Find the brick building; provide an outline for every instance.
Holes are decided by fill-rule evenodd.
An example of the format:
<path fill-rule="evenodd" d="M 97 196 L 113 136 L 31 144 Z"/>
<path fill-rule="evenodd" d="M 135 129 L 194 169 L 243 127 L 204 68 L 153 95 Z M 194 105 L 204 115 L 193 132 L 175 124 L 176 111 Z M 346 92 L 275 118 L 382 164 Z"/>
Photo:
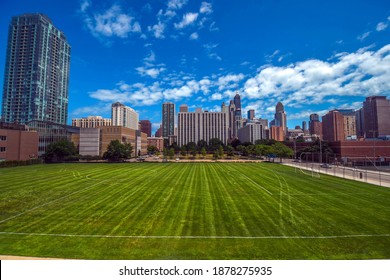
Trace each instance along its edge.
<path fill-rule="evenodd" d="M 38 141 L 39 139 L 37 131 L 29 131 L 27 126 L 23 125 L 19 125 L 9 124 L 0 123 L 0 160 L 27 160 L 38 157 Z"/>

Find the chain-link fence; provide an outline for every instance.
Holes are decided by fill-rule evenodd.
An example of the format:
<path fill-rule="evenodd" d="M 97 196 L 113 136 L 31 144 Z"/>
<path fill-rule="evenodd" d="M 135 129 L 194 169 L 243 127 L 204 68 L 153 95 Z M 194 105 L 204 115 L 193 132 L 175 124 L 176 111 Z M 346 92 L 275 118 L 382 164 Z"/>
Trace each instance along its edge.
<path fill-rule="evenodd" d="M 299 169 L 305 173 L 312 176 L 320 176 L 320 174 L 326 174 L 330 175 L 358 181 L 365 182 L 377 185 L 383 186 L 390 187 L 390 167 L 388 166 L 364 165 L 360 164 L 350 165 L 349 164 L 343 165 L 335 165 L 314 163 L 309 161 L 305 162 L 295 161 L 286 161 L 287 164 Z"/>

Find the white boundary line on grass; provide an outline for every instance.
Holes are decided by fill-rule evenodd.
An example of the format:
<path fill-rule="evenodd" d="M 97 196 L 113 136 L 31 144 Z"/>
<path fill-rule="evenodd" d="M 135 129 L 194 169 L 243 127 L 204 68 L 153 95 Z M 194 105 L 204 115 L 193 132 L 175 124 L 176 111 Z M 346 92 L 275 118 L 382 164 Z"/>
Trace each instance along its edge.
<path fill-rule="evenodd" d="M 273 195 L 271 192 L 264 187 L 260 185 L 251 179 L 247 176 L 243 174 L 241 174 L 239 175 L 246 177 L 244 178 L 248 178 L 246 179 L 252 182 L 252 183 L 256 185 L 260 188 L 264 190 L 271 195 Z"/>
<path fill-rule="evenodd" d="M 123 236 L 107 235 L 103 235 L 63 234 L 36 233 L 8 232 L 0 232 L 0 235 L 14 235 L 37 236 L 62 237 L 72 237 L 95 238 L 110 238 L 145 239 L 327 239 L 348 238 L 371 237 L 390 237 L 390 234 L 367 234 L 345 235 L 319 236 Z"/>

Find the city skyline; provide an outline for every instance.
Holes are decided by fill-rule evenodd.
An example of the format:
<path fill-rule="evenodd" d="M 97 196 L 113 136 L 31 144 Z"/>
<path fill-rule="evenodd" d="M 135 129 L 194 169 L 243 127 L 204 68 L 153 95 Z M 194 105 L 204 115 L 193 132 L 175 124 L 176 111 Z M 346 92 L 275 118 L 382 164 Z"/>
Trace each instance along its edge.
<path fill-rule="evenodd" d="M 149 119 L 153 124 L 153 131 L 157 130 L 162 118 L 161 104 L 165 102 L 174 102 L 177 109 L 182 104 L 187 104 L 191 113 L 197 108 L 218 112 L 222 103 L 228 104 L 237 91 L 241 95 L 242 117 L 246 117 L 247 110 L 254 109 L 257 117 L 272 120 L 277 102 L 281 101 L 285 107 L 288 128 L 292 128 L 309 120 L 309 115 L 316 112 L 321 118 L 328 110 L 345 108 L 360 109 L 366 96 L 381 95 L 389 97 L 390 87 L 389 41 L 390 5 L 387 1 L 343 1 L 334 8 L 336 2 L 318 3 L 303 1 L 292 4 L 287 1 L 226 3 L 222 4 L 216 1 L 192 1 L 180 0 L 158 1 L 138 1 L 128 4 L 124 1 L 114 1 L 102 4 L 96 1 L 71 1 L 64 3 L 48 3 L 44 1 L 26 1 L 0 3 L 0 77 L 4 79 L 4 70 L 8 27 L 12 17 L 27 13 L 44 13 L 52 20 L 54 25 L 64 32 L 72 49 L 69 92 L 69 115 L 67 123 L 71 124 L 71 119 L 95 115 L 110 116 L 112 103 L 120 102 L 135 109 L 142 119 Z"/>

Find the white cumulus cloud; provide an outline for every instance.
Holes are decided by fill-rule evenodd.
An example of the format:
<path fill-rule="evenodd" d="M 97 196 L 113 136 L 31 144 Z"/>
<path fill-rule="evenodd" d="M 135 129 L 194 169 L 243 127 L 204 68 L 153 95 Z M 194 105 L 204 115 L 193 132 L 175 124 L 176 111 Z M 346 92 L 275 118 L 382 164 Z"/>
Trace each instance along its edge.
<path fill-rule="evenodd" d="M 244 85 L 244 93 L 248 99 L 261 99 L 265 97 L 269 98 L 270 96 L 279 98 L 292 105 L 297 104 L 319 104 L 331 99 L 332 96 L 361 96 L 376 95 L 390 92 L 390 49 L 390 45 L 387 45 L 376 51 L 373 51 L 368 48 L 364 48 L 352 53 L 342 53 L 335 56 L 329 61 L 324 61 L 312 59 L 281 67 L 269 66 L 260 69 L 256 76 L 248 79 Z"/>
<path fill-rule="evenodd" d="M 179 23 L 175 23 L 174 25 L 176 29 L 182 29 L 189 25 L 193 24 L 197 19 L 198 17 L 198 13 L 187 13 L 185 14 L 184 14 L 182 19 Z"/>
<path fill-rule="evenodd" d="M 134 17 L 131 16 L 122 12 L 122 8 L 118 5 L 114 5 L 103 13 L 98 13 L 91 15 L 87 13 L 87 10 L 90 6 L 90 2 L 84 1 L 81 6 L 80 11 L 83 13 L 84 21 L 87 27 L 91 32 L 94 36 L 98 37 L 102 36 L 109 37 L 115 37 L 126 38 L 129 34 L 134 33 L 141 33 L 141 28 L 139 22 L 135 21 Z"/>
<path fill-rule="evenodd" d="M 201 5 L 200 9 L 200 13 L 209 14 L 213 12 L 212 8 L 212 4 L 207 2 L 202 2 Z"/>

